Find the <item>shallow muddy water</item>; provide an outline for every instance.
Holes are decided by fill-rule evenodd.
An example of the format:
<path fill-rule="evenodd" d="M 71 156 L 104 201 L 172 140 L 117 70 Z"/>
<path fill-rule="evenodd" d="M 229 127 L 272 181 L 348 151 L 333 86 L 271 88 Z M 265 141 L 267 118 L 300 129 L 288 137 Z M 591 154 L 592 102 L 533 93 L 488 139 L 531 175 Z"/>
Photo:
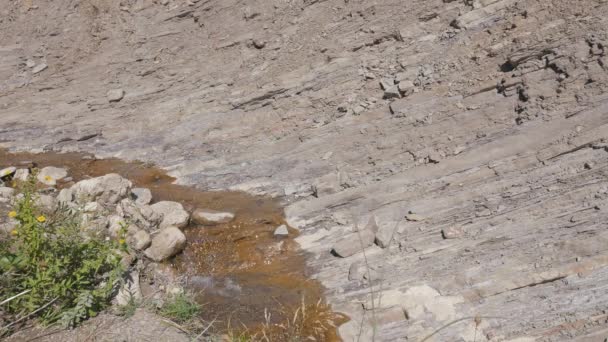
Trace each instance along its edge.
<path fill-rule="evenodd" d="M 236 219 L 228 223 L 205 227 L 192 225 L 184 229 L 188 242 L 185 251 L 169 262 L 169 266 L 186 279 L 188 288 L 197 294 L 198 301 L 203 304 L 202 317 L 208 321 L 215 320 L 214 327 L 220 331 L 230 327 L 239 329 L 243 327 L 255 332 L 265 321 L 265 310 L 270 314 L 270 323 L 279 324 L 290 317 L 303 300 L 309 304 L 316 303 L 322 296 L 322 288 L 318 283 L 307 278 L 304 256 L 293 239 L 298 232 L 290 228 L 290 237 L 281 239 L 272 236 L 275 228 L 284 223 L 283 210 L 274 199 L 254 196 L 239 192 L 211 192 L 173 184 L 174 179 L 158 168 L 138 162 L 126 162 L 116 159 L 96 159 L 89 155 L 74 153 L 61 154 L 53 153 L 36 154 L 22 153 L 11 154 L 0 149 L 0 166 L 17 166 L 31 162 L 37 167 L 51 166 L 64 167 L 74 182 L 79 180 L 111 173 L 117 173 L 132 181 L 135 187 L 147 187 L 153 192 L 153 201 L 168 200 L 181 202 L 188 211 L 198 208 L 230 211 L 236 214 Z M 335 329 L 329 329 L 324 337 L 326 341 L 339 341 Z M 71 183 L 57 185 L 66 187 Z"/>

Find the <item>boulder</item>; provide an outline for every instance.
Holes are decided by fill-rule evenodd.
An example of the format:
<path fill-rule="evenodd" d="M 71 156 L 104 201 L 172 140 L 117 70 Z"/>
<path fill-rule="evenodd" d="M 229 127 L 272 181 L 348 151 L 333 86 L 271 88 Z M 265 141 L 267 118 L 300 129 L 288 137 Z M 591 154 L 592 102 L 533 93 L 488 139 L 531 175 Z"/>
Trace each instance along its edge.
<path fill-rule="evenodd" d="M 206 225 L 214 225 L 229 222 L 233 220 L 235 216 L 234 213 L 217 211 L 209 209 L 196 209 L 192 214 L 192 220 L 195 224 Z"/>
<path fill-rule="evenodd" d="M 127 197 L 130 192 L 132 184 L 131 182 L 117 174 L 108 174 L 103 176 L 80 181 L 72 186 L 71 189 L 73 191 L 75 200 L 79 203 L 83 204 L 89 202 L 96 201 L 103 205 L 108 204 L 116 204 L 123 198 Z"/>
<path fill-rule="evenodd" d="M 171 201 L 161 201 L 150 206 L 154 212 L 162 216 L 162 220 L 160 223 L 160 228 L 163 228 L 171 226 L 175 226 L 179 228 L 183 228 L 188 224 L 190 216 L 180 203 Z"/>
<path fill-rule="evenodd" d="M 60 180 L 66 177 L 68 173 L 65 169 L 56 167 L 48 166 L 50 167 L 45 167 L 41 169 L 37 176 L 37 180 L 45 185 L 54 186 L 56 185 L 57 180 Z"/>
<path fill-rule="evenodd" d="M 152 200 L 152 194 L 150 190 L 146 188 L 133 188 L 131 191 L 131 196 L 137 205 L 149 205 Z"/>
<path fill-rule="evenodd" d="M 144 250 L 149 247 L 151 243 L 151 239 L 149 233 L 143 230 L 138 230 L 138 231 L 127 238 L 127 243 L 134 249 L 139 251 Z"/>
<path fill-rule="evenodd" d="M 186 244 L 186 237 L 177 226 L 169 226 L 160 231 L 152 240 L 151 245 L 144 253 L 149 258 L 157 262 L 160 262 L 169 258 L 177 254 L 183 250 Z"/>

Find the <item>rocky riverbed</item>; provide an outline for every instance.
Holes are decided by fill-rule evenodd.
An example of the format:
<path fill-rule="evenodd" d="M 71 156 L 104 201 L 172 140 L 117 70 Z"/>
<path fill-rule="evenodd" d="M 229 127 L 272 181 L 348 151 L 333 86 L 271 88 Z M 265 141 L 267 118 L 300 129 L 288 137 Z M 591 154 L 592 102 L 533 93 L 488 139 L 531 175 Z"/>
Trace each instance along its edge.
<path fill-rule="evenodd" d="M 145 299 L 160 307 L 167 296 L 188 290 L 205 307 L 200 316 L 207 322 L 214 322 L 206 334 L 224 334 L 229 328 L 239 330 L 245 328 L 253 333 L 264 324 L 281 324 L 291 316 L 303 301 L 313 305 L 323 298 L 320 284 L 308 279 L 303 256 L 293 240 L 298 233 L 285 225 L 281 208 L 272 199 L 247 195 L 243 193 L 205 192 L 172 184 L 171 179 L 155 168 L 137 163 L 126 163 L 116 160 L 97 160 L 91 156 L 76 154 L 14 154 L 0 152 L 0 165 L 13 165 L 0 170 L 4 187 L 0 187 L 3 223 L 0 228 L 6 239 L 16 227 L 17 222 L 7 215 L 16 196 L 20 196 L 18 190 L 10 186 L 26 181 L 34 171 L 38 185 L 37 204 L 46 215 L 52 216 L 55 211 L 67 209 L 79 212 L 80 225 L 88 234 L 118 240 L 128 246 L 123 256 L 125 270 L 125 283 L 113 299 L 116 307 L 128 305 L 132 301 L 141 302 Z M 324 339 L 335 339 L 335 330 L 329 324 Z M 173 331 L 159 335 L 167 339 L 176 334 L 187 339 L 183 332 Z M 161 319 L 149 313 L 139 313 L 151 322 Z M 139 325 L 121 323 L 123 329 L 140 329 Z M 17 333 L 12 339 L 36 336 Z M 114 321 L 107 314 L 103 320 Z M 335 325 L 343 319 L 336 316 Z M 83 335 L 77 332 L 71 338 Z"/>

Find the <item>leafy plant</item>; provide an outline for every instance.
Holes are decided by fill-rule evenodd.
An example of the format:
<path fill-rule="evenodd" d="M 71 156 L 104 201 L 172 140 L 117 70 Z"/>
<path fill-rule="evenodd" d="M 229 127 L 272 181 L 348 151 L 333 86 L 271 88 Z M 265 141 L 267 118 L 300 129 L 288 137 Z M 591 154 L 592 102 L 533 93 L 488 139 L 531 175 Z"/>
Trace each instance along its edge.
<path fill-rule="evenodd" d="M 11 238 L 0 242 L 0 299 L 16 297 L 4 304 L 3 310 L 15 319 L 21 319 L 27 316 L 38 316 L 44 324 L 60 321 L 65 327 L 72 327 L 89 317 L 94 316 L 105 307 L 120 281 L 123 270 L 121 266 L 120 245 L 113 241 L 86 235 L 81 228 L 78 213 L 63 207 L 47 217 L 36 206 L 35 175 L 22 185 L 22 196 L 17 199 L 14 209 L 9 215 L 18 221 L 16 229 L 11 232 Z"/>
<path fill-rule="evenodd" d="M 170 319 L 178 323 L 183 323 L 188 321 L 194 318 L 199 314 L 201 310 L 201 306 L 195 301 L 186 294 L 184 293 L 180 293 L 169 297 L 160 310 L 160 314 L 165 317 Z"/>

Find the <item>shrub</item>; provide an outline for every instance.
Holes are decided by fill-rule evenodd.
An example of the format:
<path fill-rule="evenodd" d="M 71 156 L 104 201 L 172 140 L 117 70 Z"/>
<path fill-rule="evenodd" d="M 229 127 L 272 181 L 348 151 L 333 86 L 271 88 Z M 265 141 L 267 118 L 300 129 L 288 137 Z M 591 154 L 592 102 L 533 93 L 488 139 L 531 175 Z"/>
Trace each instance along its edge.
<path fill-rule="evenodd" d="M 8 214 L 18 221 L 17 228 L 10 233 L 11 237 L 0 242 L 0 299 L 5 299 L 18 296 L 4 304 L 3 309 L 13 320 L 24 318 L 29 315 L 39 317 L 43 323 L 61 322 L 65 327 L 72 327 L 89 317 L 94 316 L 107 305 L 121 278 L 122 271 L 119 243 L 101 238 L 87 235 L 82 231 L 78 212 L 64 207 L 59 209 L 47 218 L 35 205 L 36 196 L 34 176 L 30 180 L 22 185 L 22 196 L 17 197 L 14 210 Z"/>

